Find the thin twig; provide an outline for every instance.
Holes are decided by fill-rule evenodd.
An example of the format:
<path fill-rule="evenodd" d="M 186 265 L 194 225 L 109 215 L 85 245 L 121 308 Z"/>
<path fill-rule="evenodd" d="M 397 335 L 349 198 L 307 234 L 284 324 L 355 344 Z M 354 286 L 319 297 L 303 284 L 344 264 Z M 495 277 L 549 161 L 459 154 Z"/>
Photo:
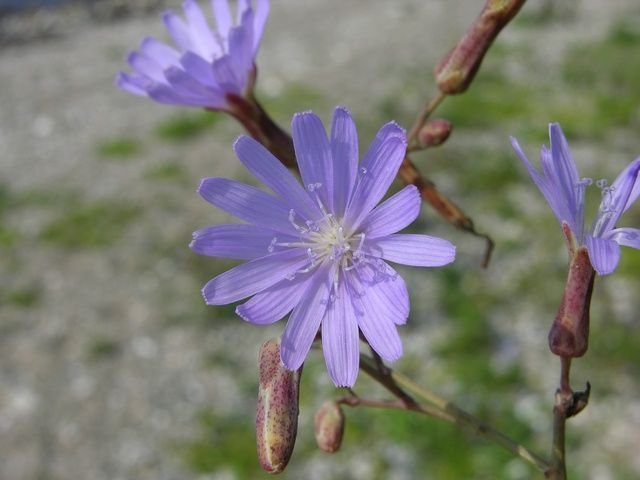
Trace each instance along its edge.
<path fill-rule="evenodd" d="M 352 393 L 352 394 L 341 397 L 336 400 L 338 403 L 352 407 L 356 407 L 361 406 L 375 408 L 400 410 L 409 411 L 414 411 L 432 417 L 438 418 L 452 422 L 453 418 L 436 407 L 424 404 L 419 404 L 415 403 L 411 406 L 407 406 L 402 400 L 378 400 L 366 399 Z"/>
<path fill-rule="evenodd" d="M 386 367 L 388 374 L 384 376 L 377 367 L 373 359 L 361 354 L 360 361 L 360 368 L 393 393 L 398 389 L 406 394 L 405 389 L 410 391 L 423 400 L 433 405 L 440 413 L 437 417 L 457 425 L 464 426 L 480 436 L 497 444 L 528 462 L 543 472 L 547 472 L 550 468 L 549 462 L 540 456 L 532 452 L 522 445 L 516 442 L 498 430 L 447 400 L 428 390 L 416 384 L 407 377 Z"/>
<path fill-rule="evenodd" d="M 407 140 L 409 148 L 407 150 L 412 151 L 418 133 L 429 117 L 446 97 L 445 93 L 438 91 L 438 93 L 428 101 L 420 112 L 409 132 Z"/>

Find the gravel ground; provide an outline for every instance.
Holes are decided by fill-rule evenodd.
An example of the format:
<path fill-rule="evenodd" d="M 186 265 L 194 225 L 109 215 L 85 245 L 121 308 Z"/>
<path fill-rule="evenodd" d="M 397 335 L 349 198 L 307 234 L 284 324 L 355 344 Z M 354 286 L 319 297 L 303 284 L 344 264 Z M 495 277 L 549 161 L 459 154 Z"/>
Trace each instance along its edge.
<path fill-rule="evenodd" d="M 191 253 L 186 248 L 192 230 L 224 218 L 192 193 L 200 176 L 238 176 L 239 170 L 231 155 L 230 142 L 241 130 L 230 121 L 221 121 L 214 134 L 183 145 L 147 140 L 134 161 L 106 161 L 96 154 L 96 145 L 108 137 L 130 136 L 148 139 L 157 123 L 174 115 L 176 110 L 124 94 L 113 86 L 113 74 L 125 66 L 121 57 L 145 35 L 164 36 L 158 16 L 140 13 L 116 20 L 90 21 L 84 8 L 76 6 L 49 15 L 39 14 L 15 22 L 43 22 L 43 36 L 35 23 L 32 35 L 0 45 L 0 180 L 14 197 L 39 191 L 52 194 L 51 206 L 40 204 L 7 211 L 2 220 L 20 233 L 20 241 L 0 255 L 0 289 L 36 288 L 39 300 L 27 308 L 13 304 L 2 305 L 0 321 L 0 473 L 1 479 L 196 479 L 171 452 L 171 446 L 193 435 L 195 415 L 211 405 L 221 414 L 253 410 L 253 386 L 237 382 L 238 375 L 253 376 L 256 346 L 281 329 L 251 329 L 233 319 L 207 329 L 188 321 L 202 278 L 193 278 Z M 262 90 L 274 97 L 288 85 L 301 83 L 321 91 L 328 104 L 320 113 L 326 119 L 334 103 L 346 104 L 358 115 L 365 115 L 371 100 L 403 89 L 403 74 L 418 65 L 433 65 L 475 15 L 481 2 L 401 0 L 397 1 L 329 0 L 321 2 L 273 0 L 272 13 L 258 62 Z M 40 242 L 38 235 L 56 211 L 56 196 L 78 193 L 80 202 L 119 201 L 140 207 L 143 213 L 130 224 L 118 242 L 99 249 L 63 249 Z M 573 39 L 601 33 L 633 1 L 600 2 L 594 0 L 580 2 L 580 20 L 567 29 L 557 25 L 536 38 L 550 65 L 559 60 L 563 45 Z M 639 387 L 631 383 L 619 404 L 608 408 L 633 422 L 612 422 L 604 431 L 620 450 L 622 457 L 640 473 L 640 464 L 633 452 L 639 440 L 638 403 L 630 400 Z M 145 184 L 144 176 L 159 160 L 179 159 L 186 170 L 185 184 Z M 295 466 L 294 474 L 311 469 L 342 478 L 315 458 Z M 532 333 L 526 325 L 535 312 L 525 312 L 512 328 L 526 342 Z M 593 428 L 604 428 L 606 413 L 594 406 L 589 412 Z M 533 379 L 552 392 L 554 378 L 536 372 Z M 352 478 L 368 478 L 367 470 L 351 459 Z M 540 361 L 525 344 L 523 361 L 539 367 Z M 212 353 L 229 361 L 213 367 L 206 362 Z M 504 42 L 516 41 L 524 33 L 506 31 Z M 423 348 L 419 340 L 407 340 L 409 352 Z M 462 238 L 468 251 L 478 250 L 478 244 Z M 607 479 L 605 466 L 591 478 Z M 232 478 L 228 472 L 220 472 L 210 478 Z M 432 85 L 425 77 L 425 94 Z"/>

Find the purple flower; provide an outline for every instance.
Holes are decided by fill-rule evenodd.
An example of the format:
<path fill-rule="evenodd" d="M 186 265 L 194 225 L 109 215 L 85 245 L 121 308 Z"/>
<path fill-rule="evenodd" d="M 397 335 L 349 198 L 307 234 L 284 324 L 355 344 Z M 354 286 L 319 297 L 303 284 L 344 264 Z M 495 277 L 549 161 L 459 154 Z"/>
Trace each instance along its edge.
<path fill-rule="evenodd" d="M 359 365 L 359 332 L 383 359 L 393 361 L 402 355 L 402 345 L 396 327 L 405 323 L 409 313 L 409 299 L 404 281 L 385 260 L 412 266 L 440 266 L 453 262 L 456 248 L 448 241 L 424 235 L 396 233 L 414 221 L 419 214 L 420 198 L 417 188 L 409 185 L 377 206 L 394 179 L 405 155 L 406 143 L 405 131 L 393 122 L 382 127 L 358 167 L 358 141 L 355 125 L 347 109 L 337 107 L 334 113 L 329 139 L 320 119 L 311 112 L 295 114 L 292 123 L 294 146 L 304 187 L 275 157 L 253 139 L 243 136 L 235 142 L 234 149 L 241 162 L 260 181 L 272 190 L 275 195 L 245 184 L 222 178 L 205 178 L 200 184 L 199 193 L 205 200 L 246 222 L 238 225 L 215 225 L 195 232 L 190 248 L 202 255 L 249 260 L 207 282 L 202 292 L 207 305 L 227 304 L 252 296 L 235 310 L 247 322 L 262 325 L 274 323 L 291 312 L 281 340 L 281 358 L 287 369 L 296 370 L 301 366 L 317 333 L 321 332 L 324 354 L 329 373 L 336 386 L 351 386 L 356 381 Z"/>
<path fill-rule="evenodd" d="M 238 0 L 237 26 L 233 26 L 228 0 L 211 0 L 218 30 L 211 30 L 203 13 L 195 0 L 186 0 L 182 3 L 187 22 L 171 11 L 164 12 L 163 20 L 178 49 L 173 48 L 151 37 L 146 38 L 141 42 L 140 49 L 129 54 L 127 61 L 133 70 L 131 74 L 120 72 L 116 78 L 117 85 L 124 90 L 137 95 L 148 96 L 161 103 L 223 109 L 228 108 L 226 94 L 241 95 L 252 86 L 255 75 L 254 59 L 261 40 L 269 9 L 269 0 L 256 0 L 257 6 L 255 13 L 251 6 L 251 0 Z"/>
<path fill-rule="evenodd" d="M 531 177 L 546 199 L 560 223 L 569 227 L 577 244 L 586 246 L 593 267 L 599 275 L 605 275 L 613 272 L 619 263 L 621 245 L 640 249 L 640 229 L 630 228 L 615 228 L 622 214 L 633 204 L 640 194 L 640 157 L 631 162 L 620 174 L 610 187 L 604 179 L 596 182 L 602 193 L 602 199 L 597 215 L 590 229 L 584 228 L 584 197 L 586 188 L 593 183 L 589 178 L 580 179 L 565 137 L 558 123 L 549 125 L 551 149 L 541 148 L 540 158 L 542 173 L 538 172 L 525 155 L 516 139 L 511 138 L 512 146 L 526 167 Z"/>

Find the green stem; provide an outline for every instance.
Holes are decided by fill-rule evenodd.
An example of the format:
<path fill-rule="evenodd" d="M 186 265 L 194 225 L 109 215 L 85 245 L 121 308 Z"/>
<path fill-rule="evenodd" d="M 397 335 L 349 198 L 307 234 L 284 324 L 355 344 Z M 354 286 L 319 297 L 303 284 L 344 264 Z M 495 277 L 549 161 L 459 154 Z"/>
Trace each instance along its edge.
<path fill-rule="evenodd" d="M 498 430 L 447 400 L 432 392 L 418 385 L 409 378 L 386 367 L 384 371 L 378 369 L 373 359 L 365 355 L 360 355 L 360 368 L 397 396 L 401 398 L 396 392 L 400 390 L 405 398 L 407 395 L 405 389 L 429 403 L 440 413 L 433 415 L 456 425 L 462 426 L 474 432 L 480 436 L 501 446 L 510 452 L 530 463 L 542 472 L 547 472 L 550 468 L 549 462 L 540 456 L 532 452 L 522 445 L 516 442 Z M 416 410 L 416 408 L 404 407 L 409 410 Z M 420 405 L 414 402 L 414 405 Z"/>

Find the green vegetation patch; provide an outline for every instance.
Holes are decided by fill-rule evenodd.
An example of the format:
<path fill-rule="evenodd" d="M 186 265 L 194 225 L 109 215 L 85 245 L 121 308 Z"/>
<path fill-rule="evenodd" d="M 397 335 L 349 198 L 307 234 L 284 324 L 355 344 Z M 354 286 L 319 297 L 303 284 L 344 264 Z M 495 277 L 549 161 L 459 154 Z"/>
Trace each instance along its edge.
<path fill-rule="evenodd" d="M 198 112 L 182 113 L 163 121 L 156 126 L 155 133 L 160 138 L 170 141 L 184 141 L 196 137 L 212 127 L 218 122 L 221 116 L 215 112 L 203 111 Z"/>
<path fill-rule="evenodd" d="M 108 201 L 104 200 L 93 203 L 78 205 L 71 209 L 65 211 L 45 227 L 41 233 L 40 238 L 45 241 L 61 247 L 71 248 L 96 247 L 110 245 L 118 240 L 131 222 L 139 216 L 139 209 L 133 205 L 119 201 Z"/>
<path fill-rule="evenodd" d="M 21 308 L 28 308 L 37 304 L 41 297 L 41 290 L 34 286 L 26 286 L 28 287 L 10 289 L 3 295 L 3 299 L 6 304 Z"/>
<path fill-rule="evenodd" d="M 98 143 L 96 150 L 99 156 L 109 158 L 117 158 L 121 159 L 133 157 L 142 151 L 142 145 L 137 139 L 128 137 L 122 137 L 120 138 L 116 138 L 104 140 Z"/>
<path fill-rule="evenodd" d="M 201 433 L 199 437 L 178 447 L 178 453 L 190 470 L 200 473 L 208 473 L 216 471 L 222 468 L 227 468 L 233 471 L 237 478 L 254 478 L 262 471 L 259 465 L 256 454 L 254 425 L 252 416 L 226 416 L 218 415 L 211 410 L 201 413 L 199 421 Z"/>
<path fill-rule="evenodd" d="M 173 161 L 168 161 L 166 162 L 154 165 L 147 170 L 144 175 L 146 179 L 157 181 L 182 183 L 188 179 L 187 171 L 183 164 Z"/>

